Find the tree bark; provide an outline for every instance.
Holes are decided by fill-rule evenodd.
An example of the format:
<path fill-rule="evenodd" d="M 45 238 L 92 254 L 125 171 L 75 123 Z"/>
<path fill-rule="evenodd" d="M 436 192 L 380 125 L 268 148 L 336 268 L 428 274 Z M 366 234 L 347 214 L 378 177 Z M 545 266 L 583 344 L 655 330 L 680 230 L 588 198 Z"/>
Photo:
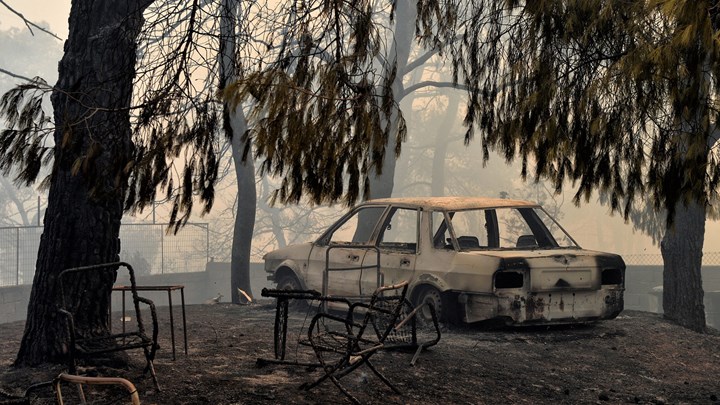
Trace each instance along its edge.
<path fill-rule="evenodd" d="M 243 159 L 244 151 L 248 141 L 243 141 L 243 136 L 248 128 L 247 121 L 240 106 L 231 106 L 226 100 L 223 105 L 224 127 L 227 136 L 231 141 L 232 153 L 238 189 L 237 208 L 235 219 L 231 256 L 231 299 L 233 303 L 238 304 L 245 301 L 241 296 L 239 288 L 252 297 L 252 292 L 250 280 L 250 261 L 252 237 L 254 229 L 256 209 L 256 196 L 255 173 L 251 152 L 247 154 L 247 159 Z M 238 78 L 239 73 L 235 62 L 237 17 L 239 4 L 237 0 L 223 0 L 221 6 L 220 75 L 220 90 L 224 89 L 227 83 Z"/>
<path fill-rule="evenodd" d="M 69 34 L 59 66 L 59 78 L 51 98 L 56 123 L 54 161 L 43 233 L 41 239 L 25 329 L 15 366 L 26 366 L 62 361 L 67 348 L 59 337 L 64 336 L 65 322 L 57 313 L 59 298 L 57 275 L 66 268 L 117 261 L 120 249 L 119 231 L 127 182 L 126 168 L 132 160 L 133 148 L 128 108 L 131 101 L 137 38 L 143 23 L 143 11 L 151 2 L 147 0 L 73 0 L 69 20 Z M 72 282 L 66 296 L 81 316 L 76 319 L 76 327 L 81 335 L 108 333 L 108 304 L 115 275 L 105 273 Z"/>
<path fill-rule="evenodd" d="M 706 326 L 701 272 L 702 262 L 702 252 L 704 240 L 706 215 L 705 207 L 696 203 L 685 205 L 681 202 L 677 204 L 674 225 L 666 231 L 661 244 L 661 252 L 664 260 L 663 281 L 663 299 L 664 317 L 694 331 L 703 332 Z"/>

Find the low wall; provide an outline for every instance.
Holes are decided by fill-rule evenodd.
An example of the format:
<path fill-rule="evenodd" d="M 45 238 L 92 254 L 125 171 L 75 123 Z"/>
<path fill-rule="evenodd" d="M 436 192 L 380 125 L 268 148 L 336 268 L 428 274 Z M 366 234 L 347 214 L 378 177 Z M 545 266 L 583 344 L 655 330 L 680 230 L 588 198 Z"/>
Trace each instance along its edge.
<path fill-rule="evenodd" d="M 209 262 L 206 267 L 206 271 L 185 273 L 170 273 L 137 277 L 137 285 L 184 285 L 185 304 L 201 304 L 221 294 L 223 296 L 219 302 L 230 302 L 230 263 L 224 262 Z M 11 322 L 26 319 L 31 286 L 26 284 L 21 286 L 0 287 L 0 323 Z M 250 270 L 251 287 L 254 295 L 259 296 L 262 288 L 271 286 L 267 280 L 262 263 L 251 263 Z M 167 292 L 142 291 L 141 295 L 154 301 L 157 306 L 168 306 L 168 300 Z M 115 292 L 112 298 L 112 306 L 114 310 L 122 307 L 121 293 Z M 179 292 L 172 293 L 173 304 L 180 303 L 180 297 Z M 123 282 L 126 277 L 121 269 L 118 278 L 118 284 L 127 284 Z"/>
<path fill-rule="evenodd" d="M 18 285 L 20 286 L 0 287 L 0 323 L 10 322 L 18 320 L 22 320 L 26 319 L 28 303 L 31 289 L 31 285 Z"/>
<path fill-rule="evenodd" d="M 659 313 L 663 312 L 662 303 L 663 266 L 659 265 L 652 266 L 648 265 L 628 265 L 626 271 L 625 309 L 627 309 Z M 703 266 L 702 271 L 703 288 L 705 292 L 704 297 L 707 324 L 720 330 L 720 266 Z"/>

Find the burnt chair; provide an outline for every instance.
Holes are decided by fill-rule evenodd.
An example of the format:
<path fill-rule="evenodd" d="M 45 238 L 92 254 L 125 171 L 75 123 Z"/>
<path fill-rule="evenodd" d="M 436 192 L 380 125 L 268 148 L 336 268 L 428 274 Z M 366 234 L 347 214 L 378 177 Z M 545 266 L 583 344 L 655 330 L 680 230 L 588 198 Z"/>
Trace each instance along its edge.
<path fill-rule="evenodd" d="M 352 304 L 345 315 L 341 316 L 330 313 L 318 313 L 312 318 L 308 331 L 308 340 L 314 351 L 324 374 L 314 382 L 303 384 L 300 389 L 310 390 L 329 378 L 353 403 L 360 403 L 341 383 L 341 379 L 365 364 L 381 381 L 396 393 L 403 394 L 372 364 L 371 357 L 382 350 L 395 345 L 390 340 L 398 329 L 403 327 L 402 314 L 407 302 L 406 297 L 409 284 L 405 281 L 397 284 L 378 288 L 368 302 L 360 302 Z"/>
<path fill-rule="evenodd" d="M 158 324 L 155 306 L 151 300 L 138 296 L 134 270 L 127 262 L 117 262 L 65 269 L 59 274 L 59 283 L 61 298 L 58 310 L 66 320 L 68 356 L 68 366 L 70 374 L 76 374 L 77 368 L 77 359 L 82 358 L 91 358 L 106 353 L 138 349 L 142 349 L 146 360 L 146 366 L 143 373 L 150 372 L 156 388 L 160 390 L 153 363 L 158 346 Z M 112 332 L 89 336 L 78 335 L 75 325 L 75 320 L 77 316 L 75 305 L 66 301 L 67 294 L 66 290 L 69 283 L 75 282 L 96 272 L 113 272 L 122 266 L 129 272 L 129 285 L 135 314 L 136 329 L 117 333 Z M 150 310 L 152 326 L 151 334 L 147 333 L 143 322 L 140 304 L 146 305 Z"/>

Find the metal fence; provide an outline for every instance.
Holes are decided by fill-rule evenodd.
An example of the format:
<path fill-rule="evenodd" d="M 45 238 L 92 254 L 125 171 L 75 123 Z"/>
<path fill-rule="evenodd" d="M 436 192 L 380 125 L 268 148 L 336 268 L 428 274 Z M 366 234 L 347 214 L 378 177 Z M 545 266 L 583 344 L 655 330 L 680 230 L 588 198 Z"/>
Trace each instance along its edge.
<path fill-rule="evenodd" d="M 663 264 L 662 254 L 636 254 L 634 255 L 621 255 L 627 265 L 631 265 L 662 266 Z M 702 262 L 703 266 L 711 266 L 720 265 L 720 252 L 703 252 Z"/>
<path fill-rule="evenodd" d="M 121 248 L 120 259 L 131 264 L 137 275 L 142 275 L 204 271 L 209 258 L 209 225 L 205 223 L 187 223 L 177 234 L 167 233 L 167 224 L 148 224 L 133 223 L 122 225 L 120 230 Z M 0 227 L 0 286 L 31 284 L 33 280 L 39 245 L 43 227 L 31 226 L 29 227 Z"/>

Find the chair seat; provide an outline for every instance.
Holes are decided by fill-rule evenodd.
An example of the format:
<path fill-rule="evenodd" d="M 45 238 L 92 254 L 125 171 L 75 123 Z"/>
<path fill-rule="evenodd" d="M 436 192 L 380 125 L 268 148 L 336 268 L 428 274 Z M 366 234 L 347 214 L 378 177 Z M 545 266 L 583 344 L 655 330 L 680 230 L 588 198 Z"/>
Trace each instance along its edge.
<path fill-rule="evenodd" d="M 145 335 L 138 332 L 131 332 L 127 333 L 93 337 L 75 340 L 77 352 L 84 355 L 105 353 L 130 349 L 150 347 L 153 343 L 152 339 Z"/>

